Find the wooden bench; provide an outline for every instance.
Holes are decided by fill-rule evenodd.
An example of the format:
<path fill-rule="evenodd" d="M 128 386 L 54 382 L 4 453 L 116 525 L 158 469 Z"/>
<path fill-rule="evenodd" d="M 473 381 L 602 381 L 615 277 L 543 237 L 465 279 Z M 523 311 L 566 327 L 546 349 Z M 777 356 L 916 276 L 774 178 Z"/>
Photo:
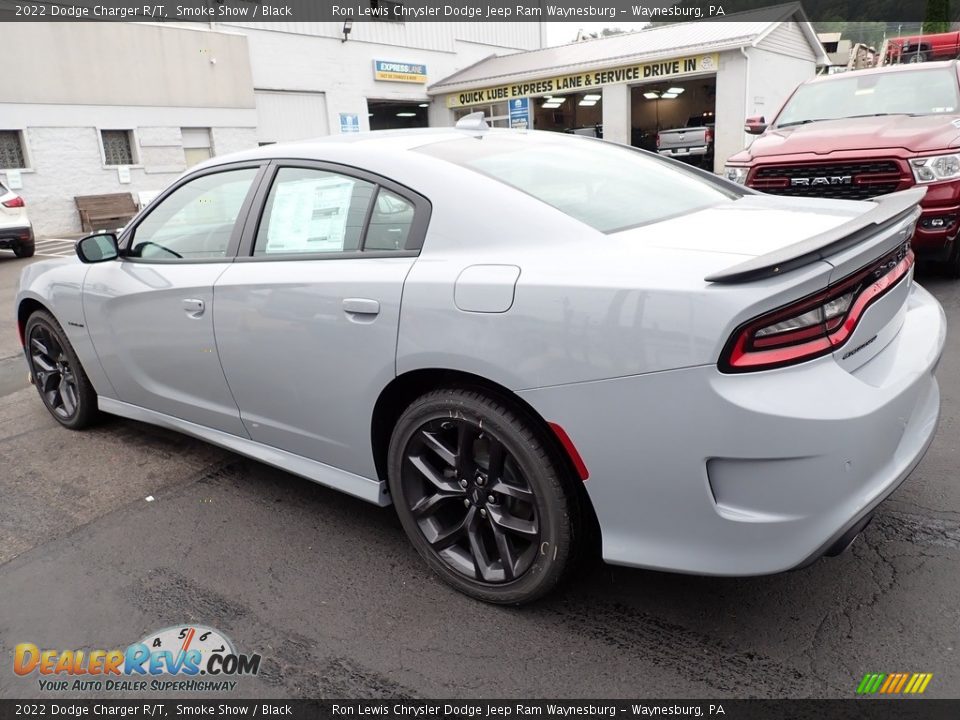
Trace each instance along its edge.
<path fill-rule="evenodd" d="M 75 202 L 80 216 L 82 232 L 92 232 L 96 230 L 113 230 L 126 224 L 139 211 L 131 193 L 113 193 L 109 194 L 82 196 L 75 196 Z"/>

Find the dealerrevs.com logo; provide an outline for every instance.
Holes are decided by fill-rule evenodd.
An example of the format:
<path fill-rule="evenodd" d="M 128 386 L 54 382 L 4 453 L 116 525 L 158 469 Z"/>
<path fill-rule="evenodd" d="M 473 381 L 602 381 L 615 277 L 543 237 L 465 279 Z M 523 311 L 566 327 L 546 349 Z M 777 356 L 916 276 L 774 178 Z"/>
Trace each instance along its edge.
<path fill-rule="evenodd" d="M 97 691 L 130 692 L 159 691 L 230 691 L 237 686 L 236 677 L 257 675 L 262 655 L 238 653 L 229 637 L 214 628 L 196 625 L 171 626 L 150 634 L 123 650 L 83 649 L 68 650 L 43 649 L 32 643 L 17 644 L 14 654 L 14 672 L 19 676 L 37 675 L 40 691 Z"/>

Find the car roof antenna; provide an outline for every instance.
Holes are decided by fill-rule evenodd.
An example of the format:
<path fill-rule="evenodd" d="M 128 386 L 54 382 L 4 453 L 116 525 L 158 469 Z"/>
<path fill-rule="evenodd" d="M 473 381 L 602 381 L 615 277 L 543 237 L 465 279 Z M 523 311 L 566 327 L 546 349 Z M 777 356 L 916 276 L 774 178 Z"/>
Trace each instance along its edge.
<path fill-rule="evenodd" d="M 489 126 L 486 122 L 484 114 L 481 110 L 467 115 L 456 122 L 455 126 L 457 129 L 481 131 L 490 130 Z"/>

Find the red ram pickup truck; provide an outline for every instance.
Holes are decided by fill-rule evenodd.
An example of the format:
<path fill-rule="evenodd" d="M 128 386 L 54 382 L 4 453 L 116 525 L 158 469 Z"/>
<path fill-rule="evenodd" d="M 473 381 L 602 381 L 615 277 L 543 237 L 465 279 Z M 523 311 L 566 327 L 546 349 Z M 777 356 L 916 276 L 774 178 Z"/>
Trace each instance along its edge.
<path fill-rule="evenodd" d="M 928 187 L 912 243 L 918 256 L 942 262 L 951 276 L 960 277 L 960 243 L 957 238 L 960 227 L 960 75 L 957 61 L 900 65 L 821 76 L 799 85 L 769 125 L 763 117 L 747 118 L 745 132 L 760 135 L 748 148 L 727 159 L 725 178 L 766 193 L 794 196 L 861 200 L 919 185 Z"/>
<path fill-rule="evenodd" d="M 907 36 L 890 38 L 887 48 L 887 63 L 894 63 L 903 62 L 908 63 L 926 62 L 932 60 L 939 60 L 954 59 L 960 56 L 960 31 L 923 35 Z"/>

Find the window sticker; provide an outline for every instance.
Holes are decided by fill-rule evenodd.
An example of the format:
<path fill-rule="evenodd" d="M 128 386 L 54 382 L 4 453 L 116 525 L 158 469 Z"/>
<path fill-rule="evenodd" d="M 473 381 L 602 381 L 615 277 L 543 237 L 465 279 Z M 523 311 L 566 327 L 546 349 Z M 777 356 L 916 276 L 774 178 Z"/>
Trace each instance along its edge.
<path fill-rule="evenodd" d="M 354 180 L 336 176 L 326 176 L 279 183 L 275 188 L 268 229 L 266 253 L 308 252 L 340 252 L 344 247 L 348 210 L 350 206 Z"/>

